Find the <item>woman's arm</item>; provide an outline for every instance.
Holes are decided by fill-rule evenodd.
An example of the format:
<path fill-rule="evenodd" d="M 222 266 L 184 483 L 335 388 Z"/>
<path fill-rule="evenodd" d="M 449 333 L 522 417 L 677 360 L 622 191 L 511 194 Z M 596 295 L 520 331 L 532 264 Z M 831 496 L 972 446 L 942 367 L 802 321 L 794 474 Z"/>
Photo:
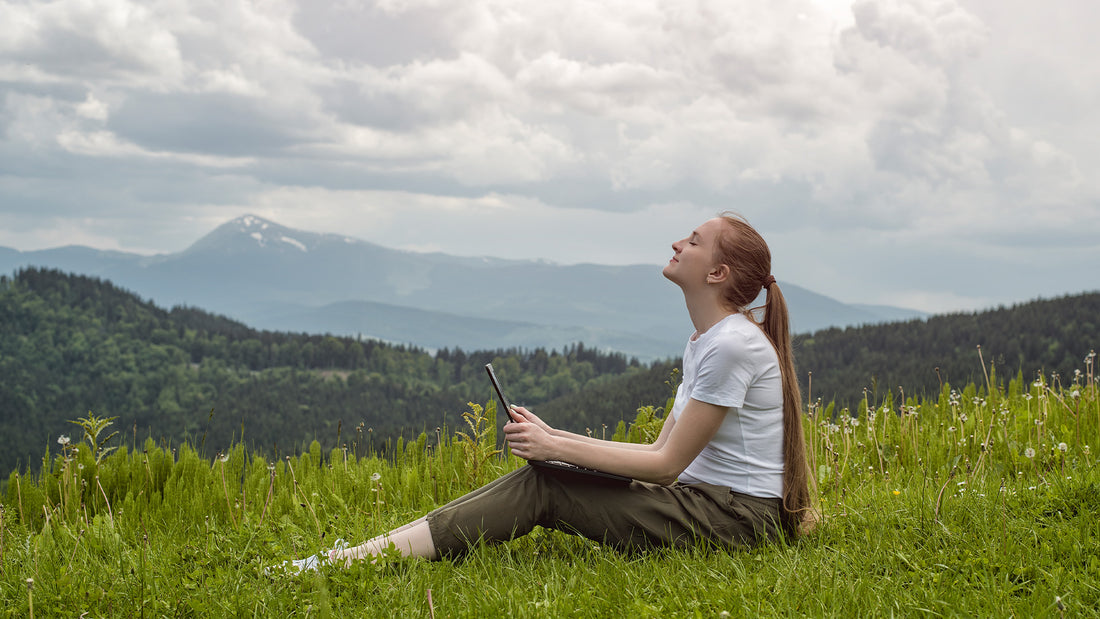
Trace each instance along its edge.
<path fill-rule="evenodd" d="M 618 443 L 582 441 L 555 435 L 536 423 L 530 421 L 517 409 L 513 410 L 513 418 L 517 423 L 508 424 L 503 428 L 511 450 L 514 454 L 529 460 L 559 460 L 590 468 L 602 470 L 660 484 L 672 483 L 713 437 L 728 412 L 728 408 L 691 399 L 680 414 L 677 421 L 667 420 L 661 436 L 648 450 L 621 449 Z"/>
<path fill-rule="evenodd" d="M 520 417 L 515 417 L 513 421 L 528 421 L 536 424 L 550 435 L 567 440 L 572 440 L 583 443 L 601 445 L 623 450 L 654 451 L 664 444 L 674 422 L 671 417 L 667 418 L 657 439 L 651 443 L 633 443 L 603 440 L 550 427 L 533 413 L 524 407 L 512 405 L 512 409 L 518 413 Z"/>

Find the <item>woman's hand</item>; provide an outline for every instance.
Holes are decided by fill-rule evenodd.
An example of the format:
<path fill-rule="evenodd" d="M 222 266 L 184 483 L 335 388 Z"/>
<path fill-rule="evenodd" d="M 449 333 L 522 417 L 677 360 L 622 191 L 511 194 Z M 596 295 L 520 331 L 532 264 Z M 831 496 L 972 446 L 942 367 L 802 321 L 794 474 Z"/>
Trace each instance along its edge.
<path fill-rule="evenodd" d="M 533 413 L 524 407 L 520 406 L 512 405 L 510 413 L 510 419 L 515 422 L 531 422 L 538 426 L 548 433 L 553 433 L 554 429 L 552 428 Z"/>
<path fill-rule="evenodd" d="M 509 413 L 514 423 L 506 424 L 503 429 L 509 448 L 513 454 L 528 460 L 555 460 L 555 437 L 551 434 L 552 429 L 531 412 L 522 407 L 513 406 Z"/>

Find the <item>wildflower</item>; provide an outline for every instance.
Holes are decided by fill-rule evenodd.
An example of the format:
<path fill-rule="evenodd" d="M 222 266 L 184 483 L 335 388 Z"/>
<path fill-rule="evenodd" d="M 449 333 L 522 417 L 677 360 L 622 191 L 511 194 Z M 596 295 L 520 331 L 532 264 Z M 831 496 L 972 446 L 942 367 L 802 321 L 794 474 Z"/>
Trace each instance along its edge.
<path fill-rule="evenodd" d="M 1079 390 L 1076 389 L 1072 391 L 1071 396 L 1071 397 L 1075 399 L 1079 399 L 1080 398 L 1080 394 Z"/>
<path fill-rule="evenodd" d="M 964 413 L 962 414 L 960 414 L 960 421 L 965 424 L 968 418 L 966 414 Z"/>
<path fill-rule="evenodd" d="M 955 426 L 950 426 L 948 429 L 949 432 L 955 432 L 956 430 Z"/>
<path fill-rule="evenodd" d="M 219 456 L 218 460 L 223 463 L 227 462 L 229 458 L 229 454 L 225 454 Z"/>
<path fill-rule="evenodd" d="M 1035 450 L 1033 448 L 1029 447 L 1025 450 L 1024 454 L 1027 458 L 1031 459 L 1034 458 L 1035 454 Z"/>
<path fill-rule="evenodd" d="M 1085 445 L 1083 448 L 1083 452 L 1086 456 L 1090 454 L 1090 449 L 1088 445 Z"/>
<path fill-rule="evenodd" d="M 381 478 L 381 477 L 380 473 L 376 472 L 371 475 L 371 480 L 375 482 L 378 482 Z"/>
<path fill-rule="evenodd" d="M 63 447 L 69 445 L 70 441 L 69 437 L 65 435 L 60 435 L 58 439 L 57 438 L 57 443 Z"/>
<path fill-rule="evenodd" d="M 1029 401 L 1034 397 L 1029 393 L 1028 393 L 1024 395 L 1025 400 Z"/>
<path fill-rule="evenodd" d="M 1068 447 L 1066 443 L 1061 441 L 1058 445 L 1058 447 L 1059 451 L 1063 452 L 1063 453 L 1067 451 Z"/>
<path fill-rule="evenodd" d="M 896 489 L 894 490 L 893 491 L 893 495 L 898 496 L 896 495 L 900 495 L 900 491 Z"/>

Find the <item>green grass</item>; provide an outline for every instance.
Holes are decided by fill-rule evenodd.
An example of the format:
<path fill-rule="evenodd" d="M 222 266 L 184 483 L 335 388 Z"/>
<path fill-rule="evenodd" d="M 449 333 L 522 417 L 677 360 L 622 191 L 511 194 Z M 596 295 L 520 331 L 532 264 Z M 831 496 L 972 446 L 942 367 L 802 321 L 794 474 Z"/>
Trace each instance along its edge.
<path fill-rule="evenodd" d="M 264 575 L 264 567 L 317 551 L 339 537 L 357 542 L 401 524 L 522 464 L 495 454 L 496 435 L 478 406 L 472 406 L 462 433 L 442 433 L 406 443 L 389 458 L 357 457 L 358 444 L 323 454 L 315 443 L 310 451 L 274 462 L 241 446 L 210 462 L 186 444 L 173 451 L 152 441 L 103 453 L 105 440 L 74 440 L 64 454 L 8 481 L 0 518 L 0 617 L 95 616 L 421 616 L 425 617 L 700 616 L 1098 616 L 1100 603 L 1100 478 L 1089 443 L 1100 446 L 1100 400 L 1090 361 L 1087 373 L 1065 388 L 1016 380 L 990 393 L 974 386 L 927 400 L 864 402 L 857 417 L 814 403 L 806 419 L 823 521 L 816 532 L 795 542 L 730 553 L 707 547 L 623 555 L 590 541 L 542 529 L 508 544 L 480 547 L 462 561 L 429 562 L 396 558 L 296 577 Z M 644 410 L 629 436 L 651 434 L 657 425 Z"/>

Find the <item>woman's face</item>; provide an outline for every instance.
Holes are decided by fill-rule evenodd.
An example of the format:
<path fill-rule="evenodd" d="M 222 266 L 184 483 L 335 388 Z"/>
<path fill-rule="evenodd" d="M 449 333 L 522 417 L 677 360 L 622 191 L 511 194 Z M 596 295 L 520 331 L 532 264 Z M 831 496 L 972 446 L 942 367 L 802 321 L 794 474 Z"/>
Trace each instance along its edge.
<path fill-rule="evenodd" d="M 706 285 L 708 277 L 718 265 L 714 259 L 717 240 L 725 225 L 720 218 L 709 220 L 697 228 L 687 237 L 672 244 L 673 256 L 663 270 L 664 277 L 682 286 L 689 285 Z"/>

